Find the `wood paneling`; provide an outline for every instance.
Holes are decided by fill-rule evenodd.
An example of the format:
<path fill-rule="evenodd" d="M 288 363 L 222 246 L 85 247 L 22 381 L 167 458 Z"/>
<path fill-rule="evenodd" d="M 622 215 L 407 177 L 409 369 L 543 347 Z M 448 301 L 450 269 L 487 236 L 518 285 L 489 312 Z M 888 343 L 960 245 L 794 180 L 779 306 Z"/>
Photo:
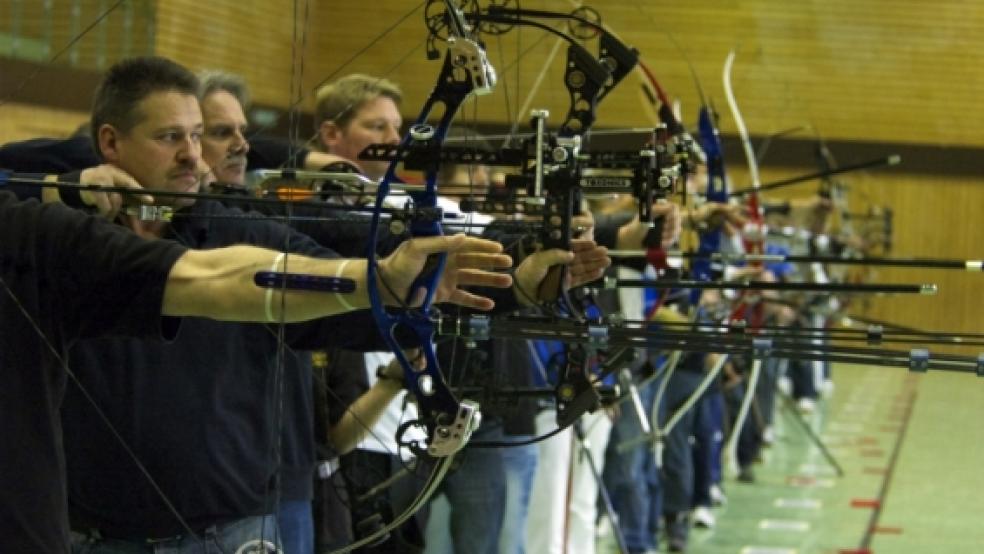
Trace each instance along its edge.
<path fill-rule="evenodd" d="M 56 64 L 99 70 L 104 70 L 121 58 L 152 53 L 154 45 L 154 4 L 152 0 L 127 0 L 114 7 L 117 2 L 108 0 L 4 0 L 0 5 L 0 55 L 14 58 L 47 62 L 57 56 Z M 82 33 L 91 26 L 90 31 Z"/>
<path fill-rule="evenodd" d="M 851 211 L 863 212 L 871 205 L 889 207 L 894 211 L 892 256 L 970 259 L 984 259 L 984 250 L 978 237 L 978 213 L 984 206 L 984 183 L 978 178 L 915 176 L 898 171 L 873 170 L 847 175 L 841 180 L 848 186 L 847 205 Z M 868 276 L 870 282 L 897 283 L 930 283 L 939 285 L 939 293 L 934 296 L 905 295 L 855 296 L 849 312 L 919 329 L 961 332 L 984 332 L 984 316 L 975 300 L 984 286 L 984 274 L 960 271 L 885 267 L 874 270 Z M 772 192 L 769 198 L 792 198 L 809 196 L 817 190 L 818 184 L 814 182 Z M 798 168 L 771 169 L 766 160 L 762 173 L 763 181 L 775 180 L 801 174 Z M 729 165 L 729 176 L 737 183 L 747 183 L 747 170 L 740 157 Z M 935 347 L 931 351 L 952 351 L 976 355 L 984 348 L 966 348 L 958 349 Z"/>
<path fill-rule="evenodd" d="M 944 1 L 929 6 L 914 0 L 846 0 L 810 1 L 752 0 L 668 2 L 633 2 L 601 0 L 592 3 L 609 27 L 638 49 L 671 94 L 682 97 L 687 115 L 693 115 L 698 96 L 682 53 L 690 58 L 708 96 L 724 107 L 719 74 L 728 50 L 739 48 L 734 84 L 751 131 L 760 135 L 808 122 L 827 138 L 984 147 L 984 110 L 979 107 L 984 80 L 984 4 L 968 1 Z M 439 63 L 424 59 L 423 3 L 389 0 L 366 3 L 348 1 L 226 0 L 127 0 L 62 57 L 62 62 L 100 70 L 122 56 L 148 51 L 144 44 L 193 68 L 219 67 L 245 75 L 259 103 L 285 108 L 290 104 L 292 76 L 300 75 L 303 60 L 303 108 L 310 109 L 310 89 L 325 79 L 352 71 L 384 75 L 402 84 L 407 92 L 406 112 L 413 112 L 433 85 Z M 551 58 L 557 40 L 538 30 L 517 28 L 499 37 L 487 36 L 488 51 L 502 78 L 497 91 L 468 108 L 469 116 L 485 122 L 512 121 L 519 105 L 549 108 L 557 122 L 566 110 L 567 94 L 559 87 L 565 48 Z M 108 0 L 48 0 L 0 2 L 0 35 L 20 32 L 20 54 L 36 47 L 35 59 L 45 60 L 111 4 Z M 639 79 L 633 75 L 600 106 L 597 126 L 615 127 L 645 124 L 652 110 L 643 105 Z M 576 4 L 572 0 L 524 0 L 523 7 L 567 11 Z M 726 115 L 721 124 L 725 134 L 735 129 Z M 544 70 L 543 85 L 531 93 L 530 89 Z"/>
<path fill-rule="evenodd" d="M 15 103 L 8 103 L 0 107 L 0 116 L 2 120 L 0 127 L 0 144 L 40 137 L 67 137 L 88 119 L 88 113 L 76 111 L 56 109 L 27 104 Z"/>

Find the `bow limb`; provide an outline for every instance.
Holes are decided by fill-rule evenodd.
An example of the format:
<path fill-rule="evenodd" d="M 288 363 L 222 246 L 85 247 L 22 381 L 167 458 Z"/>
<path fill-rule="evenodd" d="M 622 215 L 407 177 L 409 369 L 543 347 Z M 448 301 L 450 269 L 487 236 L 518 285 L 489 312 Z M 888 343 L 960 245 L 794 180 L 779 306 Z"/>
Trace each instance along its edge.
<path fill-rule="evenodd" d="M 759 203 L 758 190 L 761 186 L 758 163 L 750 138 L 749 134 L 735 97 L 732 84 L 732 70 L 736 53 L 733 49 L 725 60 L 722 76 L 725 95 L 739 134 L 747 164 L 753 191 L 748 196 L 748 206 L 752 223 L 757 227 L 755 231 L 757 235 L 750 240 L 746 240 L 746 247 L 750 249 L 748 253 L 759 254 L 763 253 L 763 245 L 762 230 L 763 218 Z"/>
<path fill-rule="evenodd" d="M 383 304 L 380 288 L 381 280 L 376 252 L 381 216 L 380 210 L 396 177 L 397 160 L 393 160 L 379 186 L 376 205 L 370 225 L 370 238 L 368 252 L 368 289 L 373 313 L 381 332 L 403 367 L 406 386 L 417 398 L 421 414 L 428 429 L 428 453 L 434 456 L 447 456 L 464 446 L 478 421 L 477 407 L 459 403 L 447 386 L 439 370 L 432 340 L 434 332 L 430 311 L 437 284 L 446 260 L 446 254 L 433 257 L 424 272 L 411 287 L 411 295 L 422 289 L 424 294 L 422 307 L 398 315 L 390 314 Z M 489 93 L 496 82 L 495 74 L 485 55 L 484 49 L 473 39 L 460 11 L 449 2 L 445 2 L 450 23 L 448 48 L 437 84 L 401 145 L 438 151 L 455 114 L 463 102 L 473 94 Z M 425 189 L 409 193 L 415 209 L 434 209 L 437 205 L 437 164 L 427 168 Z M 415 345 L 422 348 L 427 365 L 421 370 L 414 368 L 403 354 L 395 335 L 397 328 L 402 326 L 413 334 Z M 411 222 L 411 236 L 434 236 L 443 234 L 439 219 L 420 217 Z M 433 126 L 427 123 L 431 112 L 438 104 L 444 108 L 440 120 Z"/>
<path fill-rule="evenodd" d="M 761 185 L 757 160 L 745 123 L 737 104 L 732 85 L 732 68 L 737 53 L 733 50 L 727 55 L 722 74 L 723 85 L 726 98 L 740 136 L 743 150 L 747 163 L 753 190 L 748 197 L 748 206 L 750 213 L 750 221 L 755 227 L 753 231 L 757 235 L 745 241 L 746 249 L 750 254 L 764 254 L 764 225 L 757 192 Z M 753 360 L 743 399 L 730 436 L 725 448 L 732 474 L 736 474 L 738 470 L 737 451 L 737 443 L 752 405 L 761 371 L 764 356 L 767 352 L 768 348 L 756 348 L 753 352 Z M 762 305 L 760 301 L 753 308 L 752 324 L 757 326 L 762 324 Z"/>

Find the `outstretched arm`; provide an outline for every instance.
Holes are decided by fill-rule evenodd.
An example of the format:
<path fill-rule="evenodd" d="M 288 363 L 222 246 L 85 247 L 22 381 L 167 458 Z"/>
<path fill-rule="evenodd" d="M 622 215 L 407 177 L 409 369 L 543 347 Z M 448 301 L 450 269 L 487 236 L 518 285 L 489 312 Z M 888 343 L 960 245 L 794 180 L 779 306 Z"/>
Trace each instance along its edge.
<path fill-rule="evenodd" d="M 270 250 L 243 245 L 217 249 L 186 252 L 171 269 L 165 290 L 162 311 L 165 315 L 206 317 L 219 320 L 264 322 L 269 321 L 298 322 L 370 307 L 366 284 L 367 264 L 365 259 L 327 260 L 295 255 L 285 256 Z M 465 292 L 459 287 L 468 286 L 508 287 L 512 283 L 510 276 L 493 271 L 511 266 L 511 257 L 501 254 L 501 244 L 476 238 L 456 235 L 421 238 L 405 242 L 392 255 L 379 262 L 379 276 L 400 299 L 388 296 L 383 299 L 388 305 L 397 306 L 407 295 L 414 278 L 422 272 L 430 254 L 449 252 L 449 260 L 435 296 L 435 302 L 449 302 L 476 309 L 492 309 L 492 299 Z M 352 280 L 356 284 L 354 292 L 346 294 L 261 288 L 253 283 L 254 275 L 262 270 L 329 277 L 340 277 Z"/>

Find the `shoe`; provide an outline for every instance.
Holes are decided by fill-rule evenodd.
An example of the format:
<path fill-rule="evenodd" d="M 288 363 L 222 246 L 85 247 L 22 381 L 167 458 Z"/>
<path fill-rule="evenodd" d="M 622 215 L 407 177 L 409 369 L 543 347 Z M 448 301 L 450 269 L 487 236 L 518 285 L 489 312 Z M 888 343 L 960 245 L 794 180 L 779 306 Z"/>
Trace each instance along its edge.
<path fill-rule="evenodd" d="M 713 529 L 716 524 L 716 519 L 710 508 L 706 506 L 697 506 L 694 510 L 691 516 L 695 527 L 709 529 Z"/>
<path fill-rule="evenodd" d="M 716 507 L 723 506 L 727 504 L 727 497 L 723 491 L 719 484 L 713 484 L 710 489 L 710 496 L 712 501 L 712 505 Z"/>
<path fill-rule="evenodd" d="M 750 466 L 740 467 L 737 477 L 737 481 L 744 483 L 754 483 L 756 479 L 753 469 Z"/>
<path fill-rule="evenodd" d="M 679 513 L 675 514 L 667 514 L 666 519 L 667 544 L 669 552 L 685 552 L 687 546 L 689 530 L 689 521 L 686 513 Z"/>
<path fill-rule="evenodd" d="M 775 443 L 775 431 L 773 426 L 769 425 L 763 430 L 762 434 L 762 438 L 763 446 L 770 447 Z"/>
<path fill-rule="evenodd" d="M 777 381 L 777 387 L 780 391 L 784 395 L 788 396 L 792 394 L 792 382 L 790 378 L 786 376 L 780 376 Z"/>
<path fill-rule="evenodd" d="M 603 538 L 612 535 L 613 530 L 612 526 L 611 521 L 606 515 L 602 515 L 599 519 L 597 526 L 596 525 L 595 535 L 597 539 Z"/>
<path fill-rule="evenodd" d="M 802 414 L 807 415 L 814 413 L 816 406 L 816 401 L 812 399 L 807 397 L 802 397 L 797 402 L 797 407 L 798 411 Z"/>
<path fill-rule="evenodd" d="M 668 552 L 674 552 L 681 553 L 686 551 L 687 543 L 686 538 L 682 539 L 670 537 L 667 542 L 668 546 Z"/>

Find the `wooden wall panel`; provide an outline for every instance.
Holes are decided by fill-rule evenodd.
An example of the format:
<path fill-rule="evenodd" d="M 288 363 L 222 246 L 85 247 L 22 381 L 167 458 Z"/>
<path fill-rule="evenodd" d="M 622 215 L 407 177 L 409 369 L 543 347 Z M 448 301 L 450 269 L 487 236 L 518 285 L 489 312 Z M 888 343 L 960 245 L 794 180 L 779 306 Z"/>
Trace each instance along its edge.
<path fill-rule="evenodd" d="M 2 120 L 0 127 L 0 144 L 40 137 L 67 137 L 88 119 L 88 113 L 82 112 L 56 109 L 18 103 L 8 103 L 0 107 L 0 116 Z"/>
<path fill-rule="evenodd" d="M 873 205 L 891 208 L 894 212 L 892 256 L 970 259 L 984 259 L 984 248 L 978 237 L 978 214 L 984 205 L 984 183 L 974 178 L 915 176 L 904 174 L 904 165 L 896 170 L 875 170 L 850 174 L 841 180 L 848 185 L 847 205 L 851 211 L 862 212 Z M 919 329 L 961 332 L 984 332 L 984 316 L 976 300 L 984 289 L 984 274 L 960 271 L 886 267 L 873 270 L 868 276 L 871 282 L 902 283 L 931 283 L 940 286 L 936 296 L 902 295 L 855 296 L 849 312 Z M 810 196 L 819 189 L 815 181 L 769 193 L 769 198 L 793 198 Z M 771 169 L 767 160 L 762 169 L 763 181 L 776 180 L 802 174 L 802 170 L 795 168 Z M 737 185 L 748 183 L 747 170 L 739 156 L 729 167 L 729 175 Z M 947 349 L 934 347 L 932 351 L 952 351 L 975 355 L 984 350 L 980 348 Z"/>
<path fill-rule="evenodd" d="M 152 0 L 128 0 L 111 10 L 114 3 L 108 0 L 6 0 L 0 3 L 0 55 L 16 58 L 46 62 L 58 55 L 56 64 L 99 70 L 105 69 L 120 59 L 130 56 L 152 53 L 154 46 L 154 4 Z M 92 29 L 76 40 L 91 24 Z"/>
<path fill-rule="evenodd" d="M 600 0 L 592 3 L 613 31 L 638 48 L 670 93 L 682 97 L 688 117 L 693 115 L 698 97 L 682 52 L 690 59 L 708 95 L 723 107 L 719 73 L 728 50 L 739 47 L 734 83 L 751 131 L 760 135 L 809 122 L 827 138 L 984 147 L 984 109 L 979 108 L 984 79 L 984 4 L 953 0 L 928 5 L 914 0 L 831 0 L 823 2 L 790 2 L 779 0 L 698 1 L 665 3 Z M 439 66 L 423 57 L 423 3 L 389 0 L 366 3 L 338 0 L 295 3 L 285 0 L 157 0 L 131 0 L 124 3 L 62 57 L 61 62 L 101 70 L 120 57 L 148 51 L 147 45 L 194 68 L 218 67 L 245 74 L 258 102 L 284 108 L 290 104 L 292 75 L 299 74 L 300 64 L 291 68 L 293 31 L 308 30 L 303 52 L 303 93 L 332 75 L 358 71 L 387 76 L 402 84 L 407 93 L 407 112 L 413 111 L 431 88 Z M 560 82 L 564 47 L 553 60 L 549 58 L 557 40 L 528 27 L 488 39 L 489 53 L 502 77 L 499 89 L 468 112 L 483 123 L 513 121 L 519 105 L 549 108 L 558 122 L 567 106 Z M 0 54 L 12 54 L 3 34 L 16 30 L 24 36 L 19 54 L 26 54 L 29 44 L 50 44 L 33 53 L 34 59 L 45 60 L 112 3 L 102 0 L 17 1 L 0 3 Z M 647 124 L 651 110 L 644 105 L 638 76 L 632 76 L 601 105 L 597 125 L 607 127 Z M 525 7 L 567 11 L 576 4 L 571 0 L 524 0 Z M 722 130 L 729 134 L 734 128 L 729 117 L 722 118 Z M 541 72 L 545 72 L 542 86 L 530 93 Z"/>

